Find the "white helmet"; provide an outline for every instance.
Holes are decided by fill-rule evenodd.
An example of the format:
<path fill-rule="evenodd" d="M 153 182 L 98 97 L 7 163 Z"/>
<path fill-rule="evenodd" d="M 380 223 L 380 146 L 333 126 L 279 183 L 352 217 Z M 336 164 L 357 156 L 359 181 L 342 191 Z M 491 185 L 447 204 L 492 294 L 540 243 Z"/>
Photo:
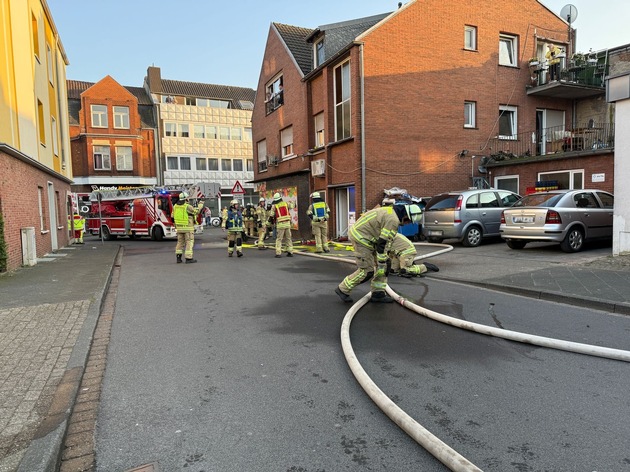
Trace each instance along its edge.
<path fill-rule="evenodd" d="M 311 194 L 311 198 L 321 198 L 320 193 L 318 192 L 314 192 Z"/>
<path fill-rule="evenodd" d="M 188 200 L 189 198 L 189 194 L 185 192 L 181 192 L 179 195 L 179 199 L 182 200 Z"/>
<path fill-rule="evenodd" d="M 278 203 L 278 202 L 282 201 L 282 198 L 280 194 L 279 193 L 275 193 L 273 196 L 273 201 L 274 203 Z"/>
<path fill-rule="evenodd" d="M 230 205 L 233 205 L 231 206 L 239 204 L 239 201 L 237 199 L 233 199 L 232 201 L 231 199 Z"/>
<path fill-rule="evenodd" d="M 260 203 L 266 202 L 265 198 L 263 197 L 262 196 L 259 200 L 259 204 Z"/>

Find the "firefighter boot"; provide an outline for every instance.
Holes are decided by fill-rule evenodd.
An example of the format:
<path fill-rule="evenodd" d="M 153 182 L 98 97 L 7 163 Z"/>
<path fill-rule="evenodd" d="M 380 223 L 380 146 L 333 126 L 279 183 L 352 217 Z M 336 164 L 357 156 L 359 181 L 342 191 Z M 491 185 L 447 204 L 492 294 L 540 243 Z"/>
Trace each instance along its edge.
<path fill-rule="evenodd" d="M 185 263 L 187 264 L 192 263 L 196 263 L 197 261 L 198 260 L 192 258 L 190 259 L 185 259 Z"/>
<path fill-rule="evenodd" d="M 395 300 L 388 295 L 383 291 L 373 291 L 370 300 L 370 302 L 377 303 L 391 303 Z"/>
<path fill-rule="evenodd" d="M 237 251 L 237 257 L 242 257 L 243 255 L 244 254 L 240 251 Z"/>
<path fill-rule="evenodd" d="M 177 259 L 177 263 L 181 263 L 183 262 L 182 259 L 182 254 L 178 254 L 176 255 Z"/>

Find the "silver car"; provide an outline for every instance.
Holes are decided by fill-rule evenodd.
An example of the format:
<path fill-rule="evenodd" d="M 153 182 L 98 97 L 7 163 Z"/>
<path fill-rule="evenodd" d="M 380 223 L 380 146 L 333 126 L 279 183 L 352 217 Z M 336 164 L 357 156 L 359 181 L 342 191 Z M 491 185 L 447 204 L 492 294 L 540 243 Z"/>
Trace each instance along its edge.
<path fill-rule="evenodd" d="M 499 236 L 499 227 L 502 211 L 513 204 L 521 197 L 517 194 L 508 190 L 486 189 L 471 189 L 444 193 L 431 198 L 424 211 L 423 235 L 431 242 L 441 242 L 445 239 L 458 239 L 465 247 L 477 247 L 485 237 Z"/>
<path fill-rule="evenodd" d="M 585 189 L 581 190 L 558 190 L 534 193 L 521 198 L 512 208 L 504 210 L 501 220 L 500 230 L 501 236 L 511 249 L 523 249 L 528 242 L 538 241 L 549 242 L 558 242 L 564 252 L 576 252 L 582 250 L 586 240 L 605 238 L 612 238 L 614 199 L 612 194 L 604 191 Z"/>

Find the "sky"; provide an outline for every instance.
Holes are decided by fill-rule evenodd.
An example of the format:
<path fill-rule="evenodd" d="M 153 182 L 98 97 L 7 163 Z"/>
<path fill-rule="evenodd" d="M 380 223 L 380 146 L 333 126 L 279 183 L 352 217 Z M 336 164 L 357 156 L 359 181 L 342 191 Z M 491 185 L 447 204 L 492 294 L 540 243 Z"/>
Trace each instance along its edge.
<path fill-rule="evenodd" d="M 124 86 L 141 86 L 149 66 L 160 67 L 162 78 L 166 79 L 256 88 L 270 24 L 276 22 L 307 28 L 390 12 L 397 8 L 398 1 L 382 0 L 264 0 L 47 0 L 70 64 L 67 69 L 67 79 L 91 82 L 96 82 L 109 75 Z M 606 49 L 630 43 L 627 22 L 630 17 L 630 0 L 540 0 L 550 10 L 559 15 L 562 7 L 570 3 L 577 8 L 578 14 L 573 24 L 577 31 L 577 51 Z"/>

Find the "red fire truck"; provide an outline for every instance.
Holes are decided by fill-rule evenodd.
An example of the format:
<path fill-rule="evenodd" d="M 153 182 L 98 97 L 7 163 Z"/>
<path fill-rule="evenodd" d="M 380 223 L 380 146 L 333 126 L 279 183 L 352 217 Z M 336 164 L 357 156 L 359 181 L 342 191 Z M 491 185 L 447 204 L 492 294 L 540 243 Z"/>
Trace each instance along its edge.
<path fill-rule="evenodd" d="M 147 236 L 154 240 L 171 239 L 176 238 L 176 231 L 172 216 L 173 205 L 178 201 L 180 192 L 186 192 L 192 197 L 191 204 L 196 205 L 198 200 L 204 199 L 197 185 L 184 186 L 142 187 L 122 190 L 96 190 L 90 194 L 90 209 L 87 219 L 87 231 L 94 235 L 102 234 L 103 239 L 110 240 L 120 236 L 127 236 L 131 238 Z M 203 225 L 199 214 L 195 226 L 195 234 L 203 233 Z"/>

